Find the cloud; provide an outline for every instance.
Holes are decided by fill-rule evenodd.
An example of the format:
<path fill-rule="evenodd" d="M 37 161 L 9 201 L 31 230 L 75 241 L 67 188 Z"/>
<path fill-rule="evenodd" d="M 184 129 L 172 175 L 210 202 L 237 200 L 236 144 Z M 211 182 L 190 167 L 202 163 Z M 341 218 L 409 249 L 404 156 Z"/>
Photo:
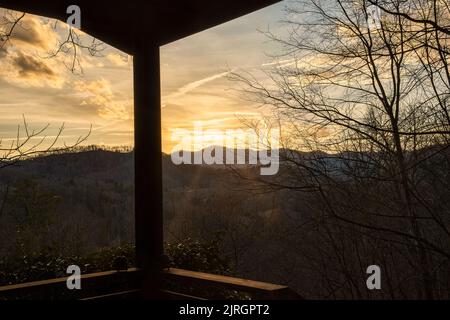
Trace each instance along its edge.
<path fill-rule="evenodd" d="M 112 91 L 110 82 L 104 79 L 89 81 L 76 81 L 74 85 L 74 89 L 81 93 L 83 99 L 80 105 L 95 107 L 98 115 L 104 119 L 115 120 L 126 120 L 130 119 L 129 110 L 132 103 L 131 99 L 119 100 L 117 99 Z"/>
<path fill-rule="evenodd" d="M 115 53 L 111 53 L 106 56 L 106 57 L 112 64 L 119 67 L 123 67 L 128 65 L 128 62 L 129 60 L 127 55 L 123 55 Z"/>
<path fill-rule="evenodd" d="M 37 87 L 41 88 L 46 87 L 57 88 L 61 88 L 65 82 L 65 80 L 61 75 L 56 66 L 54 61 L 47 60 L 38 58 L 34 55 L 24 52 L 8 50 L 8 54 L 2 53 L 0 50 L 0 77 L 5 81 L 11 84 L 17 85 L 19 87 Z"/>
<path fill-rule="evenodd" d="M 19 74 L 24 77 L 35 76 L 42 76 L 51 78 L 55 77 L 55 72 L 48 66 L 44 62 L 37 59 L 29 55 L 24 54 L 19 51 L 16 57 L 12 58 L 13 66 L 17 68 Z"/>
<path fill-rule="evenodd" d="M 0 59 L 6 58 L 6 57 L 8 53 L 8 52 L 6 48 L 7 47 L 0 47 Z"/>
<path fill-rule="evenodd" d="M 271 66 L 284 67 L 294 65 L 297 61 L 298 60 L 292 58 L 290 59 L 281 60 L 277 60 L 270 62 L 264 63 L 260 66 L 265 67 Z"/>
<path fill-rule="evenodd" d="M 26 15 L 20 21 L 13 30 L 10 40 L 13 45 L 21 49 L 31 49 L 47 51 L 54 49 L 57 44 L 58 36 L 56 32 L 48 22 L 48 21 L 43 18 L 31 15 Z M 11 23 L 3 22 L 9 30 Z M 13 16 L 10 20 L 15 18 Z"/>
<path fill-rule="evenodd" d="M 98 114 L 101 117 L 105 119 L 114 120 L 126 120 L 130 119 L 126 104 L 122 101 L 116 101 L 118 102 L 113 102 L 99 109 Z"/>
<path fill-rule="evenodd" d="M 43 52 L 47 53 L 50 49 L 56 46 L 58 39 L 58 35 L 48 22 L 49 20 L 28 14 L 21 18 L 14 28 L 9 42 L 5 43 L 0 43 L 0 77 L 7 82 L 22 87 L 44 87 L 61 88 L 65 81 L 62 76 L 60 69 L 55 62 L 48 59 L 41 59 L 40 57 Z M 4 31 L 9 32 L 15 20 L 22 16 L 22 13 L 0 9 L 0 31 Z"/>
<path fill-rule="evenodd" d="M 212 76 L 198 80 L 194 81 L 183 86 L 176 91 L 166 96 L 161 100 L 163 100 L 162 107 L 165 107 L 167 103 L 168 102 L 173 99 L 178 98 L 192 91 L 205 84 L 210 82 L 228 75 L 229 74 L 235 70 L 231 70 L 231 71 L 224 72 L 212 75 Z"/>
<path fill-rule="evenodd" d="M 93 96 L 102 97 L 108 97 L 112 96 L 112 92 L 111 87 L 109 81 L 106 80 L 102 78 L 103 79 L 91 81 L 76 81 L 73 88 L 79 92 L 83 92 L 89 94 Z"/>

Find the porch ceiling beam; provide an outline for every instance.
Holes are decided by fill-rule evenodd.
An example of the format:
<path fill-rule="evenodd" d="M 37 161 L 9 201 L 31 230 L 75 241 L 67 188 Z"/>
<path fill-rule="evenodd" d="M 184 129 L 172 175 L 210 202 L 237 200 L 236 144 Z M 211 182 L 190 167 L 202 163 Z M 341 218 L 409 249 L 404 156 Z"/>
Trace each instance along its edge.
<path fill-rule="evenodd" d="M 108 0 L 0 0 L 0 7 L 29 13 L 65 21 L 68 16 L 66 12 L 67 7 L 76 4 L 81 8 L 81 29 L 92 36 L 115 47 L 120 50 L 129 54 L 134 54 L 134 35 L 139 34 L 144 34 L 155 41 L 161 46 L 244 15 L 280 1 L 278 0 L 242 0 L 238 1 L 214 0 L 180 0 L 176 1 L 158 0 L 147 1 L 137 0 L 122 1 L 116 4 Z"/>

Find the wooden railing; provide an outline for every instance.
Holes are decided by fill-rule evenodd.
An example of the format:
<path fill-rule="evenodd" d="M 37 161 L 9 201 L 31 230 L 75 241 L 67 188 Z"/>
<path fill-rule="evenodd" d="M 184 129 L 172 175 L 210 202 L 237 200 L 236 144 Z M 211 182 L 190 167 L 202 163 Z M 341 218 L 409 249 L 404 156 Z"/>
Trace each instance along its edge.
<path fill-rule="evenodd" d="M 141 299 L 140 281 L 143 271 L 133 268 L 125 271 L 110 271 L 81 275 L 82 290 L 68 290 L 66 284 L 67 278 L 61 278 L 10 285 L 0 287 L 0 300 L 31 299 L 70 299 L 93 300 L 122 299 Z M 163 271 L 164 289 L 159 296 L 163 299 L 203 299 L 207 298 L 228 297 L 236 299 L 300 299 L 302 298 L 286 286 L 250 280 L 172 268 Z"/>
<path fill-rule="evenodd" d="M 81 275 L 81 290 L 68 290 L 66 285 L 67 277 L 47 280 L 24 283 L 5 286 L 0 287 L 0 300 L 19 299 L 81 299 L 93 296 L 98 296 L 139 289 L 140 270 L 133 268 L 126 271 L 110 271 Z"/>
<path fill-rule="evenodd" d="M 213 292 L 216 291 L 222 292 L 223 290 L 230 291 L 230 295 L 236 299 L 240 298 L 239 294 L 246 294 L 248 298 L 255 299 L 302 299 L 299 295 L 286 286 L 251 280 L 212 274 L 185 270 L 181 269 L 171 268 L 165 271 L 165 277 L 168 282 L 176 283 L 180 289 L 178 291 L 188 288 L 199 289 L 208 289 Z"/>

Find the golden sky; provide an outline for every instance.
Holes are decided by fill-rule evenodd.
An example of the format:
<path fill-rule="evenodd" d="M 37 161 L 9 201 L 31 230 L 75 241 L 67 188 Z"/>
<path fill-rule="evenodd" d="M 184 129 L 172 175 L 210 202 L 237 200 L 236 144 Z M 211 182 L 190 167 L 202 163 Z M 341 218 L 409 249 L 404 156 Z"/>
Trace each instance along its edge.
<path fill-rule="evenodd" d="M 0 51 L 0 137 L 3 145 L 16 138 L 18 125 L 22 123 L 23 114 L 32 130 L 51 124 L 46 134 L 50 139 L 64 122 L 65 128 L 59 142 L 69 144 L 87 132 L 92 124 L 92 132 L 85 144 L 94 144 L 114 146 L 133 146 L 133 109 L 132 58 L 107 45 L 100 57 L 92 57 L 85 53 L 80 56 L 82 72 L 71 73 L 65 65 L 67 57 L 48 58 L 48 53 L 52 51 L 63 38 L 67 31 L 66 26 L 60 22 L 55 30 L 53 21 L 41 17 L 26 15 L 20 28 L 16 29 L 14 36 Z M 250 102 L 243 100 L 238 90 L 240 85 L 227 79 L 229 71 L 244 70 L 253 71 L 274 61 L 267 55 L 277 50 L 259 30 L 275 30 L 280 27 L 278 22 L 282 17 L 285 4 L 281 3 L 161 47 L 161 71 L 163 146 L 164 152 L 170 152 L 176 141 L 172 141 L 171 134 L 177 129 L 193 129 L 195 123 L 201 122 L 203 129 L 225 130 L 245 127 L 239 118 L 260 117 L 262 110 Z M 6 12 L 0 8 L 0 17 Z"/>

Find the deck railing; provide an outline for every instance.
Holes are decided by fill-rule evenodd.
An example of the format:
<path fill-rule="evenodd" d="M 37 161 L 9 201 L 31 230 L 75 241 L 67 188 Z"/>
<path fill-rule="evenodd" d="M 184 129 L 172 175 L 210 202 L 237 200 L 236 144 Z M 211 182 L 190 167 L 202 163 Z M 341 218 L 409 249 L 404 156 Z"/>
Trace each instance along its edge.
<path fill-rule="evenodd" d="M 35 299 L 69 299 L 92 300 L 125 299 L 141 299 L 141 283 L 142 271 L 134 267 L 125 271 L 110 271 L 81 275 L 81 290 L 68 290 L 66 285 L 67 277 L 61 278 L 17 284 L 0 287 L 0 300 Z M 214 297 L 237 299 L 302 299 L 296 293 L 286 286 L 232 277 L 185 270 L 173 268 L 163 270 L 164 287 L 159 296 L 164 299 L 202 299 Z"/>

